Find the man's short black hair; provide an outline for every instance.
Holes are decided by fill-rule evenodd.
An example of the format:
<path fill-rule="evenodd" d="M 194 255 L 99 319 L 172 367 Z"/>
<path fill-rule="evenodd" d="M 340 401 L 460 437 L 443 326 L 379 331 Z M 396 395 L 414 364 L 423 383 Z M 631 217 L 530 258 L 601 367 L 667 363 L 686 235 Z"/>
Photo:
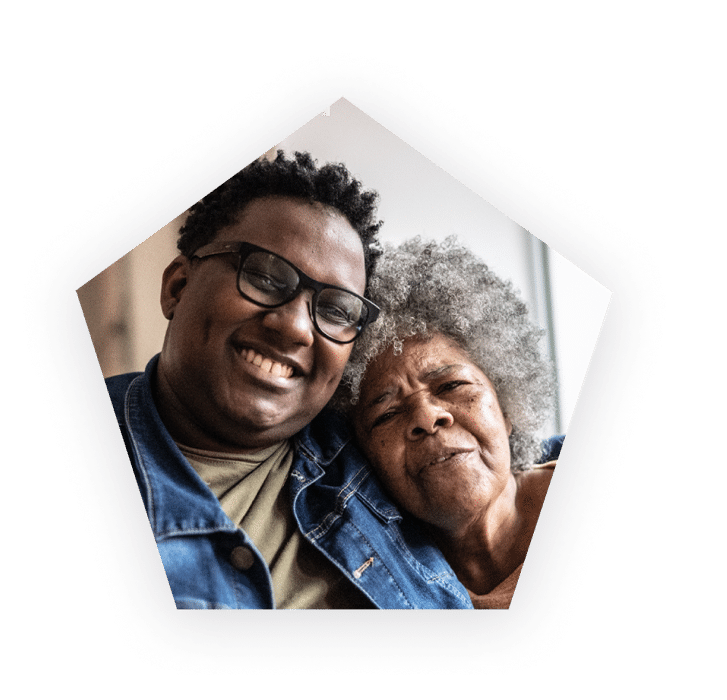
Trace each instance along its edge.
<path fill-rule="evenodd" d="M 221 229 L 234 223 L 241 211 L 253 200 L 270 196 L 282 196 L 298 198 L 332 207 L 343 214 L 358 234 L 363 244 L 367 283 L 370 278 L 376 261 L 381 252 L 376 236 L 383 221 L 375 219 L 379 193 L 372 190 L 363 191 L 361 183 L 355 179 L 343 164 L 328 163 L 319 168 L 309 153 L 296 152 L 293 159 L 288 159 L 280 149 L 274 161 L 263 158 L 254 161 L 191 207 L 185 224 L 181 227 L 178 248 L 183 255 L 191 257 L 197 249 L 213 240 Z"/>

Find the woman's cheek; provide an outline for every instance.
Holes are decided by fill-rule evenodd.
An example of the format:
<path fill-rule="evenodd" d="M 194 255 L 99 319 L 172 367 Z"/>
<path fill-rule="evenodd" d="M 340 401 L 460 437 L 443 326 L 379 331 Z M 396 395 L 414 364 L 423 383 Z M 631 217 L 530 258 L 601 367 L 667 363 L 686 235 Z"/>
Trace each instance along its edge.
<path fill-rule="evenodd" d="M 387 456 L 387 451 L 391 444 L 391 435 L 390 431 L 386 429 L 386 426 L 380 426 L 376 429 L 369 432 L 369 441 L 370 449 L 376 452 L 377 456 L 383 459 Z"/>
<path fill-rule="evenodd" d="M 367 443 L 363 446 L 362 444 L 363 450 L 370 462 L 380 469 L 382 466 L 382 459 L 385 454 L 386 446 L 386 439 L 379 436 L 375 437 L 369 434 Z"/>

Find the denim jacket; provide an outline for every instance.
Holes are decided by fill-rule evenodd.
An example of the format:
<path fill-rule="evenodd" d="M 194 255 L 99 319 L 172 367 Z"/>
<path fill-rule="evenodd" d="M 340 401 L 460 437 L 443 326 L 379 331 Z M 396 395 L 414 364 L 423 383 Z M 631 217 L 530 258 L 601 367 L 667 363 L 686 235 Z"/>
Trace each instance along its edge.
<path fill-rule="evenodd" d="M 294 438 L 295 454 L 289 480 L 292 508 L 301 533 L 379 608 L 472 608 L 469 596 L 439 551 L 389 502 L 354 444 L 346 423 L 334 413 L 324 412 Z M 145 371 L 107 378 L 106 382 L 177 608 L 275 608 L 270 571 L 251 539 L 227 517 L 213 493 L 183 456 L 159 418 L 152 396 L 151 383 L 159 357 L 151 359 Z"/>

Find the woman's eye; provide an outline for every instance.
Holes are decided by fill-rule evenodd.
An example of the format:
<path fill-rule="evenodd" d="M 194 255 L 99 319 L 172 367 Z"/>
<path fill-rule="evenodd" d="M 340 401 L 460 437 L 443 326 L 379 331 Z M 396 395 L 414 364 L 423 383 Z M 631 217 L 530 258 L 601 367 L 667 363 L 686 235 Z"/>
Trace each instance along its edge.
<path fill-rule="evenodd" d="M 394 411 L 389 411 L 382 414 L 375 419 L 372 424 L 372 429 L 384 424 L 391 420 L 397 413 Z"/>
<path fill-rule="evenodd" d="M 438 393 L 442 393 L 453 390 L 460 386 L 467 384 L 467 382 L 463 380 L 453 380 L 445 383 L 439 387 Z"/>

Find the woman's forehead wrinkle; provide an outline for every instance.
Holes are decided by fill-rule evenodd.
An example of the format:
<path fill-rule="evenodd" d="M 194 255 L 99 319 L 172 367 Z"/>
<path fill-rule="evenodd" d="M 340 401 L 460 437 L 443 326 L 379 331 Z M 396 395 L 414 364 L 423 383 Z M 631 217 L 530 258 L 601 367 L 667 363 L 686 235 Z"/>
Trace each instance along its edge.
<path fill-rule="evenodd" d="M 388 386 L 377 392 L 375 396 L 363 406 L 364 410 L 368 410 L 401 392 L 398 383 L 392 381 Z M 446 374 L 453 370 L 457 370 L 465 367 L 461 364 L 446 364 L 429 370 L 425 370 L 421 376 L 421 381 L 425 382 Z"/>
<path fill-rule="evenodd" d="M 456 370 L 464 368 L 464 365 L 460 364 L 447 364 L 433 369 L 426 372 L 423 376 L 424 380 L 434 379 L 453 370 Z"/>

